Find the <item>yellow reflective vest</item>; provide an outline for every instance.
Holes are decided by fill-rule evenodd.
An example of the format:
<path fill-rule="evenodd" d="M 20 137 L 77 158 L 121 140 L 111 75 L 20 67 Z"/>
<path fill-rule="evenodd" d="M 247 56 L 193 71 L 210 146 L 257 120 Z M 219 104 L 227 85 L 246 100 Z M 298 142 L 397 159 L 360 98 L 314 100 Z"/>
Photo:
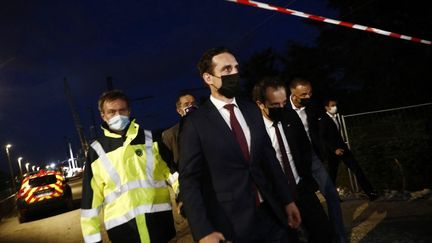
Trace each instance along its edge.
<path fill-rule="evenodd" d="M 150 131 L 140 129 L 138 124 L 133 120 L 124 136 L 114 133 L 102 127 L 105 135 L 92 143 L 87 156 L 87 162 L 84 173 L 81 213 L 81 227 L 85 243 L 102 241 L 100 215 L 103 210 L 103 223 L 111 239 L 110 230 L 116 228 L 116 235 L 120 229 L 126 228 L 132 223 L 134 229 L 138 229 L 139 238 L 141 242 L 150 242 L 149 232 L 146 223 L 146 215 L 166 211 L 172 217 L 171 212 L 170 195 L 167 180 L 177 186 L 176 175 L 171 175 L 169 169 L 159 152 L 158 143 L 154 142 Z M 132 234 L 128 230 L 124 234 Z M 174 227 L 168 224 L 166 227 Z"/>

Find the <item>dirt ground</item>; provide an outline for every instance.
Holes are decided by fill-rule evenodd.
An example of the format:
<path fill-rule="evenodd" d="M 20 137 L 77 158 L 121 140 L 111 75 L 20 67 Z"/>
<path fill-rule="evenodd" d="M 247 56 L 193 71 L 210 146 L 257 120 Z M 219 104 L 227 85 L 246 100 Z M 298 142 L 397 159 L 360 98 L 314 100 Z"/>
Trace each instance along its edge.
<path fill-rule="evenodd" d="M 432 197 L 425 198 L 397 200 L 393 199 L 379 199 L 373 202 L 358 198 L 346 199 L 342 202 L 342 206 L 345 224 L 349 239 L 354 243 L 432 243 Z M 1 219 L 0 224 L 0 242 L 4 243 L 41 242 L 45 243 L 48 242 L 75 242 L 79 243 L 83 242 L 80 226 L 80 218 L 79 199 L 75 201 L 75 210 L 69 211 L 59 210 L 37 215 L 25 223 L 19 225 L 16 209 L 7 216 Z M 193 242 L 193 240 L 186 220 L 177 214 L 174 206 L 174 218 L 178 236 L 170 242 L 189 243 Z M 109 242 L 105 231 L 103 237 L 103 242 Z"/>
<path fill-rule="evenodd" d="M 356 199 L 346 199 L 341 203 L 348 239 L 353 243 L 427 243 L 432 242 L 432 198 L 411 200 L 395 200 L 379 199 L 373 202 L 369 202 L 368 200 L 355 198 Z M 176 213 L 174 213 L 175 223 L 177 231 L 177 238 L 171 242 L 188 243 L 194 242 L 192 237 L 186 220 Z"/>

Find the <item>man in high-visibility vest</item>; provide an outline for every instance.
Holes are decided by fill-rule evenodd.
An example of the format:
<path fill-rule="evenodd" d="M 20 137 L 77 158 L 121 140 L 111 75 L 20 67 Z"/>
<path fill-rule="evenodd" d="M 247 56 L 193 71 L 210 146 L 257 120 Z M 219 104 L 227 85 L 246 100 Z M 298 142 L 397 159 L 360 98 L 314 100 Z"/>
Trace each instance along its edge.
<path fill-rule="evenodd" d="M 81 213 L 81 226 L 85 242 L 102 242 L 100 215 L 103 210 L 103 223 L 111 242 L 125 242 L 129 243 L 136 242 L 168 242 L 175 234 L 168 183 L 178 187 L 177 174 L 171 174 L 167 164 L 162 157 L 162 144 L 153 141 L 152 133 L 139 126 L 135 121 L 130 119 L 130 109 L 128 97 L 120 91 L 115 90 L 106 92 L 100 97 L 98 104 L 101 116 L 104 121 L 102 125 L 103 135 L 92 143 L 88 152 L 83 181 Z"/>

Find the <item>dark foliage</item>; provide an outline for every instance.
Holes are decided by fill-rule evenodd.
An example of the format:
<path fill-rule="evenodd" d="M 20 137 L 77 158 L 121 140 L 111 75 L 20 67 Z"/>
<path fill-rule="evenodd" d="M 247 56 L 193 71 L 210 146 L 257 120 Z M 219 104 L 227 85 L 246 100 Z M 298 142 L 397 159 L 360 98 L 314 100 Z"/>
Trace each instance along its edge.
<path fill-rule="evenodd" d="M 279 74 L 288 82 L 293 77 L 305 77 L 313 83 L 315 99 L 330 95 L 338 97 L 341 114 L 349 114 L 431 102 L 430 85 L 432 81 L 432 46 L 333 25 L 310 22 L 321 31 L 314 47 L 302 46 L 298 44 L 288 43 L 286 51 L 277 54 L 271 48 L 255 54 L 242 68 L 247 84 L 247 90 L 251 89 L 256 81 L 265 76 Z M 356 136 L 353 149 L 366 172 L 380 188 L 401 188 L 401 181 L 394 160 L 398 159 L 403 167 L 408 189 L 415 189 L 431 186 L 432 182 L 430 178 L 432 157 L 431 155 L 430 130 L 424 129 L 431 120 L 430 116 L 407 118 L 379 116 L 372 120 L 361 122 L 359 126 L 349 130 L 350 136 Z M 340 11 L 338 19 L 424 39 L 432 40 L 432 16 L 426 1 L 356 1 L 329 0 L 329 4 Z M 392 127 L 397 130 L 388 129 Z"/>

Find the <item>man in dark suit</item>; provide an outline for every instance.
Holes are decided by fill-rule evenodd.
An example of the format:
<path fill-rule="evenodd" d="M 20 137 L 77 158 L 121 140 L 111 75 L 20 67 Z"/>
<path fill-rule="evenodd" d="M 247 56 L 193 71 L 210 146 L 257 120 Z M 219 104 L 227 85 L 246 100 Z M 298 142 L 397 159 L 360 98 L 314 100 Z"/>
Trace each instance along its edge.
<path fill-rule="evenodd" d="M 311 160 L 308 149 L 310 147 L 309 142 L 301 133 L 304 129 L 302 124 L 296 119 L 291 116 L 298 116 L 293 110 L 286 110 L 287 97 L 285 85 L 276 77 L 270 77 L 264 79 L 256 84 L 253 90 L 253 99 L 257 104 L 261 111 L 267 132 L 274 148 L 281 166 L 289 180 L 291 179 L 295 185 L 295 202 L 299 209 L 302 216 L 302 225 L 308 236 L 308 242 L 312 243 L 323 242 L 332 242 L 332 228 L 325 212 L 315 192 L 318 188 L 315 180 L 312 175 L 311 168 Z"/>
<path fill-rule="evenodd" d="M 340 199 L 338 193 L 327 172 L 322 162 L 323 161 L 322 146 L 318 128 L 318 123 L 322 118 L 324 112 L 315 106 L 310 102 L 312 94 L 312 87 L 310 82 L 304 79 L 296 78 L 291 81 L 289 86 L 291 94 L 290 99 L 290 103 L 286 108 L 291 109 L 297 114 L 296 120 L 303 124 L 303 137 L 309 141 L 310 145 L 310 154 L 312 162 L 312 174 L 318 184 L 320 191 L 326 199 L 330 219 L 333 224 L 337 240 L 336 242 L 340 242 L 343 243 L 348 242 L 345 231 L 340 203 Z"/>
<path fill-rule="evenodd" d="M 215 48 L 205 52 L 198 64 L 201 76 L 211 91 L 210 99 L 196 111 L 185 119 L 180 139 L 182 145 L 180 149 L 180 189 L 186 212 L 194 238 L 200 242 L 218 242 L 223 239 L 235 242 L 288 242 L 288 227 L 297 228 L 301 222 L 300 214 L 296 205 L 293 200 L 287 187 L 287 181 L 279 165 L 273 148 L 266 132 L 259 109 L 253 103 L 244 101 L 235 97 L 239 90 L 238 69 L 238 64 L 234 56 L 226 48 Z"/>
<path fill-rule="evenodd" d="M 322 142 L 324 146 L 323 151 L 328 162 L 329 174 L 334 184 L 336 181 L 337 173 L 340 161 L 343 161 L 348 168 L 355 174 L 358 182 L 371 201 L 377 199 L 378 195 L 375 191 L 352 153 L 342 138 L 340 131 L 340 125 L 337 116 L 337 101 L 332 98 L 325 99 L 324 105 L 327 115 L 322 116 L 322 119 L 319 123 L 319 129 Z"/>

